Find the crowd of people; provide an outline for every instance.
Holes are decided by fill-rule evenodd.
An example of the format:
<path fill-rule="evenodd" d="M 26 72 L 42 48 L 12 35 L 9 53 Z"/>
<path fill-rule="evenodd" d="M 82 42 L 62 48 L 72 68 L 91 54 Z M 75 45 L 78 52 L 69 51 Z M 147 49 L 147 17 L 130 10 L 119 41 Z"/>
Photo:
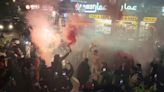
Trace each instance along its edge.
<path fill-rule="evenodd" d="M 164 92 L 164 68 L 161 63 L 163 62 L 162 58 L 152 60 L 149 66 L 150 67 L 149 72 L 144 75 L 141 63 L 134 63 L 130 65 L 125 61 L 127 60 L 122 60 L 120 64 L 117 68 L 111 68 L 107 62 L 100 62 L 101 58 L 99 55 L 99 50 L 95 49 L 91 51 L 93 59 L 87 57 L 83 58 L 82 63 L 81 61 L 76 70 L 74 70 L 72 63 L 64 60 L 72 51 L 70 47 L 66 54 L 61 57 L 59 54 L 55 54 L 52 62 L 50 67 L 46 66 L 45 62 L 37 53 L 37 48 L 33 45 L 30 50 L 30 52 L 27 52 L 25 46 L 17 39 L 13 39 L 10 43 L 6 44 L 2 50 L 6 54 L 0 56 L 0 92 Z M 64 67 L 62 62 L 65 61 Z M 75 90 L 75 86 L 77 86 L 77 90 Z M 127 59 L 126 57 L 123 59 Z M 130 61 L 133 62 L 135 61 Z"/>

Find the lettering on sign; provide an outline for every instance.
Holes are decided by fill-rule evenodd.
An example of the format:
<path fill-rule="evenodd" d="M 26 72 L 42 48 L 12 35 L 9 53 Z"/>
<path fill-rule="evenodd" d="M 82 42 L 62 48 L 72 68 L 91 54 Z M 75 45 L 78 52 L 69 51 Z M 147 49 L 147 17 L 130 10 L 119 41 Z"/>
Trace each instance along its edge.
<path fill-rule="evenodd" d="M 138 17 L 134 16 L 123 16 L 123 20 L 130 21 L 137 21 L 138 19 Z"/>
<path fill-rule="evenodd" d="M 45 5 L 41 5 L 43 6 L 36 4 L 30 4 L 32 5 L 27 5 L 24 7 L 28 10 L 34 10 L 41 9 L 47 11 L 52 11 L 53 10 L 53 6 Z"/>
<path fill-rule="evenodd" d="M 121 11 L 126 10 L 133 10 L 133 11 L 137 10 L 137 6 L 134 5 L 134 6 L 127 5 L 125 2 L 124 5 L 121 5 Z"/>
<path fill-rule="evenodd" d="M 144 17 L 143 21 L 146 22 L 156 22 L 157 21 L 157 17 Z"/>
<path fill-rule="evenodd" d="M 26 5 L 25 8 L 29 10 L 29 9 L 33 10 L 36 9 L 40 9 L 40 5 L 37 5 L 34 4 L 30 5 Z"/>
<path fill-rule="evenodd" d="M 95 13 L 99 11 L 103 11 L 107 9 L 106 8 L 105 5 L 101 5 L 101 4 L 97 2 L 96 4 L 86 4 L 76 3 L 75 8 L 77 11 L 87 13 Z"/>
<path fill-rule="evenodd" d="M 106 19 L 104 18 L 110 19 L 110 17 L 108 16 L 103 15 L 99 14 L 89 14 L 89 18 L 93 18 L 100 19 Z"/>

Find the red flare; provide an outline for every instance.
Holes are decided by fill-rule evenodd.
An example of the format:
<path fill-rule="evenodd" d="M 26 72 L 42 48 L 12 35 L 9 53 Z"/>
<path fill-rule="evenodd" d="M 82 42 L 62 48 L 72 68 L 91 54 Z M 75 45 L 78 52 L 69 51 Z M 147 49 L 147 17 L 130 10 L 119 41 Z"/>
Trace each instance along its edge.
<path fill-rule="evenodd" d="M 71 25 L 68 26 L 68 31 L 66 35 L 67 43 L 69 47 L 76 42 L 77 32 L 77 28 L 75 26 Z"/>

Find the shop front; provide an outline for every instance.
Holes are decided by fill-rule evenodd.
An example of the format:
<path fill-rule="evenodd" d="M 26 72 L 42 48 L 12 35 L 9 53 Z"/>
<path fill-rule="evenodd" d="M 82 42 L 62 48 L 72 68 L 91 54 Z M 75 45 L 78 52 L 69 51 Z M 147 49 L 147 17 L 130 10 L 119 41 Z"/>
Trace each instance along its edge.
<path fill-rule="evenodd" d="M 88 18 L 95 20 L 94 21 L 92 24 L 96 33 L 98 33 L 102 34 L 107 35 L 111 34 L 112 29 L 111 31 L 112 27 L 112 21 L 111 17 L 106 15 L 100 14 L 88 14 Z"/>
<path fill-rule="evenodd" d="M 121 20 L 118 21 L 116 27 L 117 27 L 116 34 L 117 32 L 117 36 L 118 34 L 122 40 L 123 37 L 126 41 L 127 40 L 131 39 L 132 40 L 136 38 L 137 37 L 138 25 L 138 17 L 136 16 L 131 16 L 125 15 L 127 16 L 123 16 Z"/>
<path fill-rule="evenodd" d="M 156 33 L 157 33 L 156 30 L 157 32 L 156 27 L 155 25 L 158 19 L 157 17 L 144 17 L 142 21 L 140 23 L 140 30 L 139 35 L 142 39 L 143 38 L 147 39 L 153 36 L 153 38 Z"/>
<path fill-rule="evenodd" d="M 138 3 L 134 3 L 129 1 L 130 2 L 126 1 L 128 2 L 123 2 L 121 5 L 120 10 L 122 13 L 121 19 L 117 20 L 115 26 L 116 24 L 116 27 L 114 31 L 115 31 L 116 35 L 120 35 L 119 36 L 120 39 L 131 40 L 135 40 L 133 39 L 137 38 L 138 28 L 139 19 L 138 12 L 140 11 L 140 7 Z"/>
<path fill-rule="evenodd" d="M 136 16 L 123 16 L 122 21 L 121 19 L 122 24 L 121 22 L 123 29 L 126 29 L 123 31 L 128 32 L 134 32 L 134 34 L 137 30 L 138 24 L 138 17 Z"/>

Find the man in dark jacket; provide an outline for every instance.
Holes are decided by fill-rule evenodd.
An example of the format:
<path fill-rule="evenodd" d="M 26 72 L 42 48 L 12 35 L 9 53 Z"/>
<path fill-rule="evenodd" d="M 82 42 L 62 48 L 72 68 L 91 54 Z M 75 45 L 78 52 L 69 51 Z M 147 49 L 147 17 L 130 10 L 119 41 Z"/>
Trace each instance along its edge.
<path fill-rule="evenodd" d="M 71 47 L 68 53 L 67 51 L 67 53 L 63 56 L 61 58 L 59 54 L 57 54 L 54 56 L 54 60 L 53 63 L 52 68 L 54 72 L 52 73 L 55 73 L 56 72 L 59 76 L 62 75 L 62 61 L 70 54 L 71 50 Z"/>
<path fill-rule="evenodd" d="M 78 67 L 77 72 L 77 77 L 80 83 L 81 87 L 85 85 L 88 81 L 91 73 L 90 71 L 90 67 L 88 63 L 88 58 L 85 58 L 84 61 L 82 61 Z"/>
<path fill-rule="evenodd" d="M 50 63 L 52 64 L 50 70 L 49 69 L 48 83 L 48 84 L 50 92 L 54 92 L 52 91 L 58 92 L 62 92 L 60 90 L 61 86 L 62 85 L 60 85 L 62 81 L 63 81 L 61 77 L 62 77 L 63 68 L 62 67 L 62 61 L 70 54 L 71 50 L 71 47 L 69 50 L 64 56 L 60 57 L 60 55 L 58 54 L 55 55 L 54 58 L 53 62 Z"/>

